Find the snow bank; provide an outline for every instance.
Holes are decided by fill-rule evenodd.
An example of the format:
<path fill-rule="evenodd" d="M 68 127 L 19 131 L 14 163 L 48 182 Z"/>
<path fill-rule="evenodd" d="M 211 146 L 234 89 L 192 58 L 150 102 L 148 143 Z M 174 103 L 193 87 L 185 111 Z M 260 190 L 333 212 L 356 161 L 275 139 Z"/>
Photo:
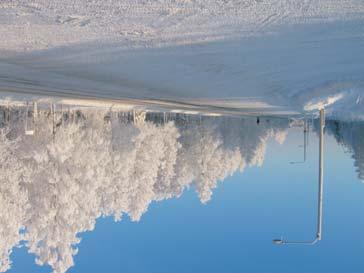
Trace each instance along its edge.
<path fill-rule="evenodd" d="M 317 113 L 318 109 L 325 108 L 329 119 L 336 120 L 347 121 L 364 120 L 364 89 L 360 86 L 354 86 L 346 84 L 341 84 L 338 86 L 334 85 L 330 85 L 329 88 L 320 88 L 314 95 L 309 93 L 304 95 L 305 99 L 303 100 L 308 100 L 303 107 L 305 111 L 310 112 Z M 313 99 L 309 99 L 310 97 L 314 97 Z"/>
<path fill-rule="evenodd" d="M 327 97 L 323 98 L 316 98 L 306 103 L 306 105 L 304 105 L 304 110 L 306 111 L 310 111 L 323 109 L 334 104 L 338 101 L 344 98 L 344 94 L 338 94 L 334 95 L 331 95 Z"/>

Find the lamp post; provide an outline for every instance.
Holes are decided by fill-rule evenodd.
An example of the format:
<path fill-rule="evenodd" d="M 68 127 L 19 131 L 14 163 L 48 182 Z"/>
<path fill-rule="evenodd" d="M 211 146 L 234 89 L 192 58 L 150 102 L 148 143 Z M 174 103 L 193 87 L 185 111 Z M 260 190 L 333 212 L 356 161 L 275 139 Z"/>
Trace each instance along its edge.
<path fill-rule="evenodd" d="M 322 237 L 322 229 L 323 207 L 323 174 L 324 152 L 324 136 L 325 118 L 325 114 L 324 109 L 320 109 L 320 126 L 319 149 L 319 180 L 318 197 L 317 220 L 317 227 L 316 236 L 314 240 L 310 241 L 287 241 L 282 239 L 284 238 L 278 239 L 273 239 L 273 243 L 277 245 L 313 245 L 320 241 Z"/>
<path fill-rule="evenodd" d="M 28 100 L 26 105 L 25 120 L 25 135 L 34 135 L 35 129 L 35 121 L 37 113 L 37 106 L 36 102 L 33 102 L 33 107 L 32 120 L 31 122 L 33 126 L 33 129 L 30 129 L 29 122 L 29 112 L 30 112 L 29 108 L 29 104 Z"/>
<path fill-rule="evenodd" d="M 302 164 L 306 162 L 307 147 L 308 143 L 308 125 L 306 117 L 304 120 L 303 131 L 304 140 L 303 149 L 303 161 L 293 161 L 289 163 L 291 164 Z M 302 147 L 301 144 L 300 147 Z"/>

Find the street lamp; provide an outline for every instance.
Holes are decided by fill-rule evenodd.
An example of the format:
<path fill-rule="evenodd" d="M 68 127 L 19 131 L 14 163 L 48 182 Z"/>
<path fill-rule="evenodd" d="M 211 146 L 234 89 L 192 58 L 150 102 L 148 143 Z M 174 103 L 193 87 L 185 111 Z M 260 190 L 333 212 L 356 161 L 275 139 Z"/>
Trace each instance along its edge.
<path fill-rule="evenodd" d="M 273 243 L 277 245 L 288 245 L 292 244 L 309 245 L 313 245 L 317 243 L 317 242 L 321 240 L 322 239 L 317 237 L 312 241 L 285 241 L 282 239 L 277 239 L 273 240 Z"/>
<path fill-rule="evenodd" d="M 317 224 L 317 230 L 315 239 L 311 241 L 287 241 L 282 239 L 284 238 L 278 239 L 273 239 L 273 243 L 277 245 L 290 245 L 294 244 L 305 245 L 313 245 L 317 243 L 317 242 L 321 240 L 322 232 L 323 205 L 323 168 L 324 154 L 323 156 L 324 150 L 324 136 L 325 118 L 325 114 L 324 109 L 320 109 L 320 127 L 319 150 L 319 187 L 318 191 Z"/>
<path fill-rule="evenodd" d="M 307 147 L 308 143 L 308 123 L 306 118 L 306 116 L 304 120 L 303 131 L 304 140 L 303 149 L 303 161 L 295 161 L 289 163 L 291 164 L 302 164 L 306 162 Z M 302 147 L 301 144 L 300 147 Z"/>

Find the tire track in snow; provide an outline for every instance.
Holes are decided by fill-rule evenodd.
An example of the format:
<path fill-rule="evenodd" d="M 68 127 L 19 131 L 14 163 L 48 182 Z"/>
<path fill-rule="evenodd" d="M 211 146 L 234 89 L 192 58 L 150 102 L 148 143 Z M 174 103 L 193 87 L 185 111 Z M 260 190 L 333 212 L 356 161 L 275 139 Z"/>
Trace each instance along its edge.
<path fill-rule="evenodd" d="M 12 49 L 17 52 L 50 48 L 72 44 L 79 44 L 84 42 L 109 40 L 120 41 L 121 35 L 133 43 L 136 47 L 143 46 L 150 41 L 149 46 L 157 46 L 161 43 L 171 45 L 177 40 L 184 44 L 192 43 L 189 37 L 198 37 L 197 40 L 212 41 L 217 37 L 226 38 L 240 38 L 245 35 L 259 34 L 277 25 L 286 24 L 305 23 L 311 20 L 320 20 L 324 21 L 337 19 L 344 20 L 355 18 L 364 19 L 364 1 L 356 0 L 322 0 L 318 1 L 308 0 L 201 0 L 110 0 L 106 1 L 98 0 L 66 0 L 60 1 L 38 0 L 1 0 L 0 5 L 0 35 L 8 38 L 0 41 L 0 50 Z M 26 11 L 24 18 L 18 16 Z M 39 44 L 39 35 L 44 42 Z M 29 25 L 29 31 L 22 32 Z"/>

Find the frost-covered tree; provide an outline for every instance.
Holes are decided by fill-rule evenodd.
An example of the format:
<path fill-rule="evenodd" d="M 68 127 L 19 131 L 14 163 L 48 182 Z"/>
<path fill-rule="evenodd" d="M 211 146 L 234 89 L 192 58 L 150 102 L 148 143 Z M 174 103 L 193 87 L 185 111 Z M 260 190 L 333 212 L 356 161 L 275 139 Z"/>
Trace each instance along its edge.
<path fill-rule="evenodd" d="M 24 186 L 28 178 L 28 171 L 24 165 L 18 159 L 16 155 L 16 150 L 20 139 L 9 140 L 7 136 L 9 132 L 4 128 L 0 130 L 0 209 L 0 272 L 5 272 L 10 268 L 11 262 L 9 258 L 12 251 L 13 247 L 17 246 L 22 239 L 22 234 L 21 232 L 24 228 L 24 222 L 26 215 L 26 210 L 28 207 L 27 193 Z"/>
<path fill-rule="evenodd" d="M 236 171 L 245 167 L 245 161 L 238 149 L 225 149 L 220 135 L 216 133 L 215 127 L 208 124 L 200 124 L 195 126 L 191 126 L 182 131 L 182 148 L 179 154 L 177 164 L 177 181 L 180 181 L 182 186 L 193 184 L 198 192 L 201 201 L 205 203 L 211 198 L 212 190 L 217 187 L 217 182 L 222 180 Z"/>
<path fill-rule="evenodd" d="M 328 121 L 326 125 L 327 131 L 335 137 L 336 141 L 352 153 L 352 156 L 354 160 L 354 165 L 358 174 L 358 178 L 362 181 L 364 181 L 364 122 L 352 122 Z"/>
<path fill-rule="evenodd" d="M 266 143 L 270 137 L 275 138 L 280 143 L 284 141 L 286 124 L 282 122 L 263 122 L 258 126 L 253 119 L 212 118 L 184 117 L 180 116 L 173 122 L 166 122 L 156 116 L 150 117 L 138 113 L 137 122 L 133 123 L 135 114 L 119 115 L 101 110 L 84 110 L 54 115 L 47 111 L 41 112 L 35 124 L 36 136 L 24 136 L 24 119 L 14 114 L 14 121 L 9 128 L 1 133 L 0 151 L 2 155 L 0 159 L 0 204 L 3 209 L 0 213 L 0 232 L 5 235 L 0 237 L 0 269 L 5 272 L 10 266 L 9 256 L 13 247 L 23 240 L 30 253 L 35 254 L 37 265 L 49 264 L 55 273 L 65 273 L 74 263 L 72 258 L 76 255 L 81 233 L 93 230 L 98 217 L 113 216 L 116 221 L 121 220 L 124 214 L 137 222 L 146 211 L 151 202 L 180 196 L 187 187 L 191 186 L 195 188 L 202 202 L 210 200 L 214 188 L 228 176 L 239 170 L 241 171 L 248 165 L 261 165 L 264 159 Z"/>

